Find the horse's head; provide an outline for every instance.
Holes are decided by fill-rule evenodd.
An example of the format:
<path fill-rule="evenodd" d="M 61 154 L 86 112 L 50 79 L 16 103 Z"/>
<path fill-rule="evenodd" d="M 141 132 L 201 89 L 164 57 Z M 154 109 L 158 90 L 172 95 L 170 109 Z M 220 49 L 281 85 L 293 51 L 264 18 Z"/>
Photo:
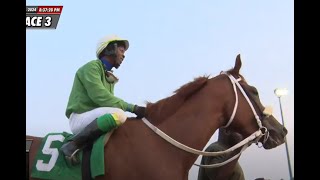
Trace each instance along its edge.
<path fill-rule="evenodd" d="M 229 116 L 235 112 L 234 116 L 228 122 L 226 126 L 231 129 L 242 134 L 245 138 L 259 129 L 264 133 L 263 137 L 259 140 L 263 145 L 264 149 L 271 149 L 277 147 L 285 142 L 285 137 L 287 133 L 287 129 L 272 115 L 272 108 L 263 106 L 261 102 L 259 97 L 258 90 L 253 86 L 249 85 L 242 75 L 241 76 L 239 72 L 241 67 L 241 62 L 240 55 L 238 55 L 235 64 L 234 68 L 226 72 L 226 74 L 233 83 L 233 90 L 237 94 L 238 98 L 238 105 L 235 101 L 235 97 L 236 95 L 232 96 L 232 100 L 230 100 L 228 115 Z"/>

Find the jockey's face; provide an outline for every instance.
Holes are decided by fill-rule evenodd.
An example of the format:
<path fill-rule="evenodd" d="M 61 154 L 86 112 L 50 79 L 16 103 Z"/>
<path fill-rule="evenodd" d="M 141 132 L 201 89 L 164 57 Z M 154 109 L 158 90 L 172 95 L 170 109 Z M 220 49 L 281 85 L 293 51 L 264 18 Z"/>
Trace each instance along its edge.
<path fill-rule="evenodd" d="M 125 57 L 125 50 L 124 46 L 118 46 L 115 51 L 116 53 L 116 55 L 114 59 L 114 66 L 117 70 L 119 68 L 121 64 Z"/>

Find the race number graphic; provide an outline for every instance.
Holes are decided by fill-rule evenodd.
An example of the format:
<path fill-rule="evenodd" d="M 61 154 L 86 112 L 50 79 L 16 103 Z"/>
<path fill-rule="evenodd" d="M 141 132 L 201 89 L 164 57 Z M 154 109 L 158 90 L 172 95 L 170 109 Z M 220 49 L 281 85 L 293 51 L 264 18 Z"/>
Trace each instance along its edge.
<path fill-rule="evenodd" d="M 58 24 L 59 19 L 63 8 L 63 6 L 26 6 L 26 28 L 29 29 L 56 29 Z"/>

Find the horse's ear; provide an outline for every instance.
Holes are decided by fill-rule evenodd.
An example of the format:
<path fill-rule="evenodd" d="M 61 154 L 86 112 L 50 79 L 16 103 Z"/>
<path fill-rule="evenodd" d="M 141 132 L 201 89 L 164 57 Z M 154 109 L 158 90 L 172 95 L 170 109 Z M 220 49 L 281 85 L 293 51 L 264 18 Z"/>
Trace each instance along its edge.
<path fill-rule="evenodd" d="M 236 58 L 235 65 L 233 71 L 235 73 L 238 75 L 242 64 L 240 56 L 240 54 L 238 54 Z"/>

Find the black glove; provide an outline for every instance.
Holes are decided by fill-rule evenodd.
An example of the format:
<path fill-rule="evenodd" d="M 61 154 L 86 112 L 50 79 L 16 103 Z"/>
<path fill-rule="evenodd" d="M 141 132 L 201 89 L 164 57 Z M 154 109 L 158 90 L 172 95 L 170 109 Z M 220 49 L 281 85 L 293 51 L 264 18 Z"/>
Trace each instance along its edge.
<path fill-rule="evenodd" d="M 137 118 L 140 119 L 144 117 L 145 117 L 146 108 L 144 107 L 140 107 L 142 106 L 135 105 L 134 108 L 133 113 L 137 115 L 136 119 Z"/>

